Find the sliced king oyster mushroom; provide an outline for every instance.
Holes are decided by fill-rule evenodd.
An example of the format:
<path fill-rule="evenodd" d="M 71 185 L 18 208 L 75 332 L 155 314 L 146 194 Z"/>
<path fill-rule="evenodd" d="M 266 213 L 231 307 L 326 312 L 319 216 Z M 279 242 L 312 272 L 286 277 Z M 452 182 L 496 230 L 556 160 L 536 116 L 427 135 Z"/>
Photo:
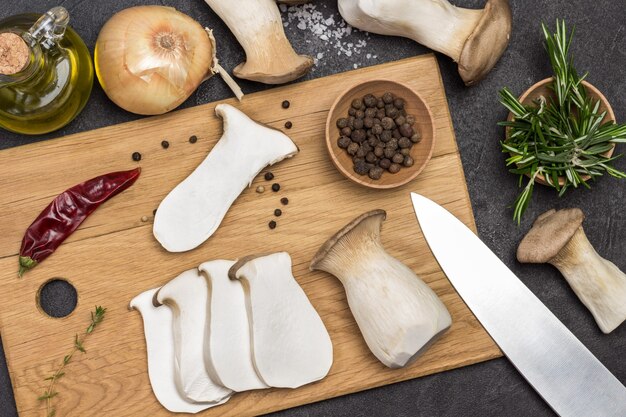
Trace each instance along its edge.
<path fill-rule="evenodd" d="M 181 252 L 193 249 L 201 244 L 215 232 L 232 204 L 244 189 L 250 185 L 254 178 L 265 166 L 274 164 L 297 153 L 298 149 L 288 136 L 280 131 L 255 122 L 242 112 L 234 107 L 226 104 L 218 104 L 215 108 L 216 114 L 224 120 L 224 133 L 203 162 L 183 181 L 174 188 L 159 205 L 154 221 L 153 232 L 155 237 L 165 249 L 171 252 Z"/>
<path fill-rule="evenodd" d="M 141 293 L 131 300 L 129 307 L 138 311 L 141 315 L 143 321 L 147 352 L 148 372 L 151 387 L 158 401 L 170 412 L 183 413 L 197 413 L 220 403 L 192 403 L 185 399 L 181 394 L 175 382 L 175 365 L 174 342 L 172 327 L 172 311 L 166 307 L 154 307 L 153 298 L 159 287 Z"/>
<path fill-rule="evenodd" d="M 232 394 L 232 390 L 220 385 L 211 378 L 204 361 L 205 335 L 208 326 L 207 317 L 209 299 L 207 282 L 197 269 L 193 269 L 184 272 L 163 286 L 156 294 L 155 298 L 158 303 L 165 304 L 173 310 L 173 328 L 175 356 L 177 365 L 177 380 L 183 394 L 188 400 L 195 402 L 209 402 L 216 403 L 227 400 Z"/>
<path fill-rule="evenodd" d="M 330 337 L 320 317 L 293 276 L 291 270 L 292 265 L 290 256 L 285 251 L 263 256 L 256 255 L 243 258 L 230 268 L 228 276 L 232 279 L 238 279 L 242 282 L 246 295 L 246 304 L 251 322 L 253 358 L 257 373 L 266 384 L 273 387 L 295 388 L 325 378 L 333 362 L 333 349 Z"/>
<path fill-rule="evenodd" d="M 269 388 L 257 375 L 252 359 L 250 329 L 243 287 L 239 281 L 228 279 L 228 269 L 233 266 L 234 262 L 225 260 L 216 260 L 203 263 L 199 266 L 199 270 L 206 275 L 210 289 L 210 335 L 204 340 L 209 347 L 205 349 L 205 362 L 210 363 L 215 374 L 214 379 L 233 391 L 239 392 L 248 390 Z"/>

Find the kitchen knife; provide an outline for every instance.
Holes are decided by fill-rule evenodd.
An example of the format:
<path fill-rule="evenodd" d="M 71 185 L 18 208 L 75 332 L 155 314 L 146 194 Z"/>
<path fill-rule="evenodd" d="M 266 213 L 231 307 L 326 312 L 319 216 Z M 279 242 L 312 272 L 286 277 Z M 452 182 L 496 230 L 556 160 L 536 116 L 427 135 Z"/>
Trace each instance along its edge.
<path fill-rule="evenodd" d="M 442 269 L 464 301 L 511 362 L 556 413 L 563 417 L 626 416 L 626 388 L 550 311 L 473 232 L 447 210 L 423 196 L 412 192 L 411 197 L 416 215 L 426 241 Z"/>

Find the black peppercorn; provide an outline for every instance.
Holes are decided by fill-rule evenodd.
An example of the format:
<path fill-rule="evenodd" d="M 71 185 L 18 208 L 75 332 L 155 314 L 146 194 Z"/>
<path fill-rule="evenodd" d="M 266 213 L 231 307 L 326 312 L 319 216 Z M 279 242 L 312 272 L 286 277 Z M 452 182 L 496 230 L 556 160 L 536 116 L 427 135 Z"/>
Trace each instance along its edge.
<path fill-rule="evenodd" d="M 377 180 L 381 178 L 383 173 L 383 168 L 382 168 L 379 166 L 375 166 L 370 169 L 368 173 L 369 178 L 374 179 L 372 180 Z"/>
<path fill-rule="evenodd" d="M 377 102 L 377 100 L 375 96 L 371 94 L 368 94 L 363 97 L 363 101 L 366 107 L 367 107 L 371 108 L 376 106 Z"/>
<path fill-rule="evenodd" d="M 354 164 L 354 170 L 357 174 L 361 175 L 365 175 L 368 173 L 369 169 L 368 164 L 364 161 L 359 161 Z"/>
<path fill-rule="evenodd" d="M 408 156 L 407 155 L 404 159 L 403 164 L 405 167 L 410 167 L 414 165 L 414 161 L 412 157 Z"/>
<path fill-rule="evenodd" d="M 415 132 L 410 138 L 411 142 L 415 143 L 419 143 L 421 140 L 421 134 L 420 136 L 419 132 Z"/>
<path fill-rule="evenodd" d="M 132 155 L 132 160 L 137 162 L 141 160 L 142 158 L 142 157 L 141 153 L 137 152 L 133 152 Z"/>
<path fill-rule="evenodd" d="M 400 171 L 401 167 L 400 165 L 396 163 L 393 163 L 389 166 L 388 171 L 393 174 L 394 174 Z"/>
<path fill-rule="evenodd" d="M 385 104 L 383 100 L 382 99 L 378 99 L 377 102 L 376 106 L 378 109 L 382 109 L 384 108 L 384 104 Z"/>
<path fill-rule="evenodd" d="M 352 132 L 350 136 L 353 141 L 359 143 L 363 142 L 366 138 L 366 132 L 362 129 L 357 129 Z"/>
<path fill-rule="evenodd" d="M 379 124 L 374 124 L 371 129 L 372 134 L 376 135 L 380 135 L 383 133 L 383 129 L 381 125 Z"/>
<path fill-rule="evenodd" d="M 405 109 L 404 108 L 405 104 L 404 100 L 400 98 L 396 98 L 393 102 L 393 105 L 399 110 Z"/>
<path fill-rule="evenodd" d="M 397 153 L 393 155 L 392 160 L 393 163 L 400 164 L 404 162 L 405 157 L 400 153 Z"/>
<path fill-rule="evenodd" d="M 350 116 L 354 116 L 356 115 L 356 111 L 355 109 L 351 107 L 348 111 L 348 115 Z"/>
<path fill-rule="evenodd" d="M 396 150 L 398 147 L 398 140 L 394 138 L 392 138 L 388 143 L 387 141 L 386 148 L 389 149 Z"/>
<path fill-rule="evenodd" d="M 376 163 L 378 160 L 377 156 L 372 152 L 371 151 L 367 153 L 365 157 L 365 160 L 370 163 Z"/>
<path fill-rule="evenodd" d="M 385 92 L 382 97 L 382 101 L 386 104 L 389 104 L 393 102 L 394 98 L 393 94 L 389 92 Z"/>
<path fill-rule="evenodd" d="M 169 148 L 169 144 L 170 145 L 168 141 L 167 140 L 163 140 L 161 143 L 162 148 L 165 149 Z"/>
<path fill-rule="evenodd" d="M 398 144 L 400 148 L 408 148 L 412 146 L 412 143 L 410 139 L 406 137 L 403 137 L 398 140 Z"/>
<path fill-rule="evenodd" d="M 287 205 L 288 205 L 289 201 L 288 198 L 284 197 L 282 198 L 281 198 L 280 202 L 282 203 L 280 204 Z"/>
<path fill-rule="evenodd" d="M 409 156 L 410 154 L 410 148 L 402 148 L 400 151 L 400 153 L 404 156 Z"/>
<path fill-rule="evenodd" d="M 278 183 L 274 183 L 273 185 L 272 183 L 272 191 L 277 192 L 280 190 L 280 185 Z"/>
<path fill-rule="evenodd" d="M 378 163 L 379 166 L 384 169 L 388 169 L 389 168 L 391 164 L 391 160 L 387 158 L 382 158 Z"/>
<path fill-rule="evenodd" d="M 341 136 L 338 140 L 337 143 L 340 148 L 345 149 L 349 146 L 351 142 L 350 138 L 349 138 L 345 136 Z"/>
<path fill-rule="evenodd" d="M 354 122 L 354 129 L 362 129 L 364 126 L 364 120 L 359 118 L 357 118 Z"/>
<path fill-rule="evenodd" d="M 407 115 L 405 118 L 405 122 L 409 124 L 411 126 L 413 126 L 415 122 L 415 117 L 412 115 Z"/>
<path fill-rule="evenodd" d="M 402 136 L 409 138 L 414 134 L 413 129 L 407 122 L 399 127 L 399 131 Z"/>
<path fill-rule="evenodd" d="M 375 156 L 379 158 L 383 157 L 384 153 L 384 148 L 381 146 L 376 146 L 373 151 Z"/>
<path fill-rule="evenodd" d="M 348 126 L 348 119 L 346 118 L 341 118 L 337 120 L 336 125 L 339 129 L 342 129 Z"/>
<path fill-rule="evenodd" d="M 363 105 L 363 100 L 358 98 L 352 101 L 351 105 L 354 109 L 358 110 L 362 109 Z"/>
<path fill-rule="evenodd" d="M 406 123 L 406 119 L 405 116 L 400 115 L 396 117 L 394 121 L 395 121 L 396 125 L 399 126 L 404 125 L 402 124 Z"/>
<path fill-rule="evenodd" d="M 402 135 L 399 131 L 397 128 L 393 130 L 392 134 L 393 138 L 398 139 L 399 139 L 403 136 Z"/>
<path fill-rule="evenodd" d="M 360 110 L 357 110 L 355 116 L 356 119 L 362 119 L 366 116 L 365 115 L 364 111 Z"/>
<path fill-rule="evenodd" d="M 392 139 L 392 132 L 388 130 L 386 130 L 381 133 L 380 138 L 382 142 L 387 142 Z"/>
<path fill-rule="evenodd" d="M 277 225 L 276 221 L 272 220 L 268 223 L 269 228 L 271 229 L 275 229 Z"/>
<path fill-rule="evenodd" d="M 386 130 L 391 130 L 395 129 L 395 123 L 392 118 L 388 117 L 385 117 L 381 119 L 381 126 Z"/>
<path fill-rule="evenodd" d="M 272 181 L 270 180 L 274 179 L 274 175 L 273 173 L 268 171 L 268 172 L 265 173 L 264 177 L 266 181 Z"/>
<path fill-rule="evenodd" d="M 282 108 L 286 109 L 290 107 L 290 102 L 288 100 L 284 100 L 282 103 Z"/>
<path fill-rule="evenodd" d="M 373 118 L 376 116 L 377 112 L 378 111 L 374 108 L 367 108 L 364 113 L 366 118 Z"/>
<path fill-rule="evenodd" d="M 285 125 L 284 125 L 286 129 L 291 129 L 293 125 L 291 121 L 289 121 L 285 122 Z"/>
<path fill-rule="evenodd" d="M 358 143 L 356 143 L 352 142 L 352 144 L 351 142 L 347 148 L 347 151 L 349 155 L 355 155 L 357 152 L 359 148 L 359 147 Z"/>
<path fill-rule="evenodd" d="M 365 128 L 370 129 L 372 128 L 374 124 L 373 122 L 373 118 L 367 117 L 362 121 L 365 127 Z"/>
<path fill-rule="evenodd" d="M 280 217 L 282 214 L 282 210 L 280 209 L 276 209 L 274 210 L 274 214 L 276 217 Z"/>
<path fill-rule="evenodd" d="M 386 114 L 384 109 L 379 109 L 376 114 L 376 118 L 377 118 L 381 120 L 385 117 L 386 117 Z"/>
<path fill-rule="evenodd" d="M 375 136 L 371 136 L 369 137 L 368 138 L 368 143 L 371 147 L 375 147 L 379 145 L 380 143 L 380 139 L 377 139 L 379 138 Z"/>
<path fill-rule="evenodd" d="M 387 148 L 385 148 L 384 153 L 385 158 L 390 159 L 396 154 L 395 149 Z"/>
<path fill-rule="evenodd" d="M 352 133 L 352 129 L 349 127 L 345 127 L 341 129 L 340 133 L 344 136 L 350 136 Z"/>

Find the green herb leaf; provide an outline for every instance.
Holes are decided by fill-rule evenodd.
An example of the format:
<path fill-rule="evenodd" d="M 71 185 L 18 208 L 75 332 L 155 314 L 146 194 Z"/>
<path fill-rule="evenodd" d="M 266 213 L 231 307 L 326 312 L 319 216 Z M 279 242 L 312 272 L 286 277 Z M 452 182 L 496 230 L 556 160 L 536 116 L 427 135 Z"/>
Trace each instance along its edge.
<path fill-rule="evenodd" d="M 617 178 L 626 178 L 626 174 L 612 166 L 611 162 L 622 155 L 611 158 L 607 155 L 617 143 L 626 143 L 626 124 L 616 124 L 611 121 L 603 123 L 606 111 L 600 112 L 600 101 L 588 97 L 583 81 L 588 73 L 579 76 L 573 65 L 573 59 L 569 53 L 574 33 L 573 29 L 568 33 L 564 20 L 556 20 L 556 32 L 551 33 L 547 25 L 541 24 L 545 41 L 544 45 L 551 63 L 554 75 L 550 86 L 553 96 L 535 98 L 532 106 L 523 105 L 506 86 L 499 93 L 500 102 L 513 115 L 513 119 L 497 123 L 506 128 L 506 140 L 501 143 L 502 152 L 510 154 L 506 161 L 507 166 L 515 165 L 509 171 L 520 176 L 519 186 L 523 188 L 513 204 L 513 218 L 519 224 L 524 213 L 529 205 L 537 176 L 541 174 L 548 186 L 554 188 L 561 197 L 571 187 L 576 188 L 580 185 L 590 189 L 589 179 L 594 179 L 606 173 Z M 524 185 L 525 177 L 529 181 Z"/>

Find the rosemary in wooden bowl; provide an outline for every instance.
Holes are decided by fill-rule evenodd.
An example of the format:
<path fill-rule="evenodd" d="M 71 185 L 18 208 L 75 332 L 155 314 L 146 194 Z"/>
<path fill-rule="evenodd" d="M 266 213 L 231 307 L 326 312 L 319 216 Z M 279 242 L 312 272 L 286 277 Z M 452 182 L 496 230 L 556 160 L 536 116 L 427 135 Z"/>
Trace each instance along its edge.
<path fill-rule="evenodd" d="M 626 178 L 626 173 L 614 168 L 611 163 L 622 155 L 611 156 L 616 143 L 626 142 L 626 124 L 617 124 L 612 120 L 606 120 L 607 112 L 599 99 L 588 92 L 589 83 L 582 83 L 587 75 L 579 76 L 573 65 L 573 60 L 569 53 L 574 31 L 568 35 L 564 21 L 556 21 L 556 33 L 551 34 L 546 25 L 542 24 L 546 50 L 549 56 L 554 74 L 548 85 L 551 94 L 541 95 L 529 104 L 522 103 L 506 86 L 499 92 L 500 101 L 510 112 L 509 120 L 498 123 L 506 128 L 506 138 L 501 144 L 503 152 L 509 154 L 506 162 L 510 172 L 519 175 L 519 186 L 523 188 L 513 204 L 514 209 L 513 218 L 519 224 L 530 201 L 535 183 L 539 182 L 555 189 L 561 197 L 570 188 L 576 188 L 580 185 L 590 189 L 589 182 L 606 173 L 617 178 Z M 525 176 L 529 181 L 523 186 Z"/>

